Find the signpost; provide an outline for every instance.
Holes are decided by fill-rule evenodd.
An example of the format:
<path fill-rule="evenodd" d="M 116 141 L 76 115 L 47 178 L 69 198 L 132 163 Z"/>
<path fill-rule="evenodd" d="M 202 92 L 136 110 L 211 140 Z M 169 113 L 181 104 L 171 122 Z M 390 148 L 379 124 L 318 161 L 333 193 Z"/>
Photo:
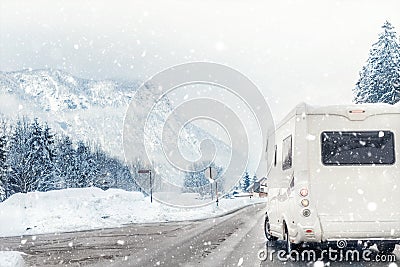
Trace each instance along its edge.
<path fill-rule="evenodd" d="M 139 170 L 138 172 L 139 174 L 143 174 L 147 173 L 149 174 L 150 190 L 151 204 L 153 199 L 152 196 L 152 179 L 151 170 Z"/>
<path fill-rule="evenodd" d="M 210 192 L 212 200 L 213 200 L 213 182 L 215 182 L 215 186 L 216 200 L 216 205 L 218 206 L 219 201 L 218 196 L 218 188 L 217 181 L 213 179 L 217 176 L 216 169 L 209 166 L 209 167 L 205 169 L 205 175 L 210 181 Z"/>

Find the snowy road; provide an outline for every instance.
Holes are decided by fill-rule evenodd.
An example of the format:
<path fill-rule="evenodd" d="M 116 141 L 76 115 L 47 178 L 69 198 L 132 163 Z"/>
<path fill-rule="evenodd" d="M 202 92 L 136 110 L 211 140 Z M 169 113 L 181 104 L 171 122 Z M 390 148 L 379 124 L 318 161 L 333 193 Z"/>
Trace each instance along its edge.
<path fill-rule="evenodd" d="M 117 228 L 57 234 L 53 235 L 49 234 L 44 235 L 0 238 L 0 250 L 14 250 L 26 253 L 25 260 L 28 266 L 46 266 L 63 265 L 76 266 L 88 265 L 98 266 L 236 266 L 313 266 L 308 263 L 281 262 L 275 258 L 274 262 L 267 261 L 261 262 L 257 256 L 258 251 L 266 246 L 263 231 L 263 204 L 258 204 L 240 210 L 222 217 L 200 221 L 133 225 Z M 354 266 L 379 266 L 377 263 L 363 263 L 351 265 Z M 330 266 L 346 266 L 350 263 L 330 263 Z M 399 259 L 400 254 L 398 249 L 395 253 Z M 388 262 L 381 265 L 388 266 Z M 316 264 L 315 266 L 324 266 Z"/>

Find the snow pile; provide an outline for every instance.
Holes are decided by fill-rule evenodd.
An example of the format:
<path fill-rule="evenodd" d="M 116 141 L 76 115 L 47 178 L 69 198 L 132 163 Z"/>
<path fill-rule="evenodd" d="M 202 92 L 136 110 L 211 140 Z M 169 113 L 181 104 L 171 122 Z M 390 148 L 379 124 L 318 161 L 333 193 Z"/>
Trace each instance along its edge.
<path fill-rule="evenodd" d="M 259 202 L 265 202 L 265 199 L 251 198 L 221 199 L 217 208 L 215 204 L 197 208 L 182 208 L 167 206 L 157 202 L 150 203 L 150 199 L 139 192 L 129 192 L 118 189 L 110 189 L 106 191 L 96 188 L 84 188 L 82 189 L 69 189 L 45 192 L 35 192 L 24 194 L 16 194 L 0 204 L 0 236 L 6 236 L 47 233 L 83 230 L 100 228 L 115 227 L 131 223 L 146 223 L 172 221 L 193 220 L 203 219 L 220 215 L 244 206 Z"/>
<path fill-rule="evenodd" d="M 0 266 L 3 267 L 23 267 L 24 265 L 24 261 L 21 255 L 22 255 L 22 253 L 14 251 L 0 251 Z"/>

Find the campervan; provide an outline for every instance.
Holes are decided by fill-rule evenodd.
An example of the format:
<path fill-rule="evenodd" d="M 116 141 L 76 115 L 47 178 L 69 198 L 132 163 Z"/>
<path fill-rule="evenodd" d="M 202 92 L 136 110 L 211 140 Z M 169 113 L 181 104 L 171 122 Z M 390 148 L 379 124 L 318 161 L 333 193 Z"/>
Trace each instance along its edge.
<path fill-rule="evenodd" d="M 288 251 L 301 245 L 324 244 L 328 245 L 343 240 L 348 244 L 359 243 L 369 246 L 376 244 L 380 251 L 392 252 L 400 240 L 400 106 L 380 105 L 371 104 L 361 105 L 313 107 L 303 103 L 299 105 L 289 113 L 271 134 L 270 139 L 275 141 L 266 146 L 272 153 L 271 166 L 268 172 L 268 202 L 265 220 L 265 233 L 268 240 L 284 240 Z"/>

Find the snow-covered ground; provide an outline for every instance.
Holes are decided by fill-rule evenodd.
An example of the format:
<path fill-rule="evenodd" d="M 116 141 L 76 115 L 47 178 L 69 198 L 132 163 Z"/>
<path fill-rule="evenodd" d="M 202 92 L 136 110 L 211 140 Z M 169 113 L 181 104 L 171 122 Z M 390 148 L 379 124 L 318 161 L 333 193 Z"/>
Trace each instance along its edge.
<path fill-rule="evenodd" d="M 0 266 L 3 267 L 23 267 L 24 265 L 24 261 L 22 257 L 22 253 L 21 252 L 11 251 L 0 251 Z"/>
<path fill-rule="evenodd" d="M 249 198 L 221 199 L 217 208 L 215 204 L 196 208 L 181 208 L 168 206 L 154 201 L 150 204 L 150 199 L 139 192 L 129 192 L 117 189 L 110 189 L 106 191 L 96 188 L 85 188 L 81 189 L 69 189 L 46 192 L 35 192 L 24 194 L 16 194 L 0 204 L 0 236 L 32 235 L 44 233 L 62 232 L 102 228 L 115 227 L 131 223 L 146 223 L 172 221 L 195 220 L 208 218 L 220 215 L 244 206 L 254 203 L 264 202 L 267 200 L 260 198 Z"/>

